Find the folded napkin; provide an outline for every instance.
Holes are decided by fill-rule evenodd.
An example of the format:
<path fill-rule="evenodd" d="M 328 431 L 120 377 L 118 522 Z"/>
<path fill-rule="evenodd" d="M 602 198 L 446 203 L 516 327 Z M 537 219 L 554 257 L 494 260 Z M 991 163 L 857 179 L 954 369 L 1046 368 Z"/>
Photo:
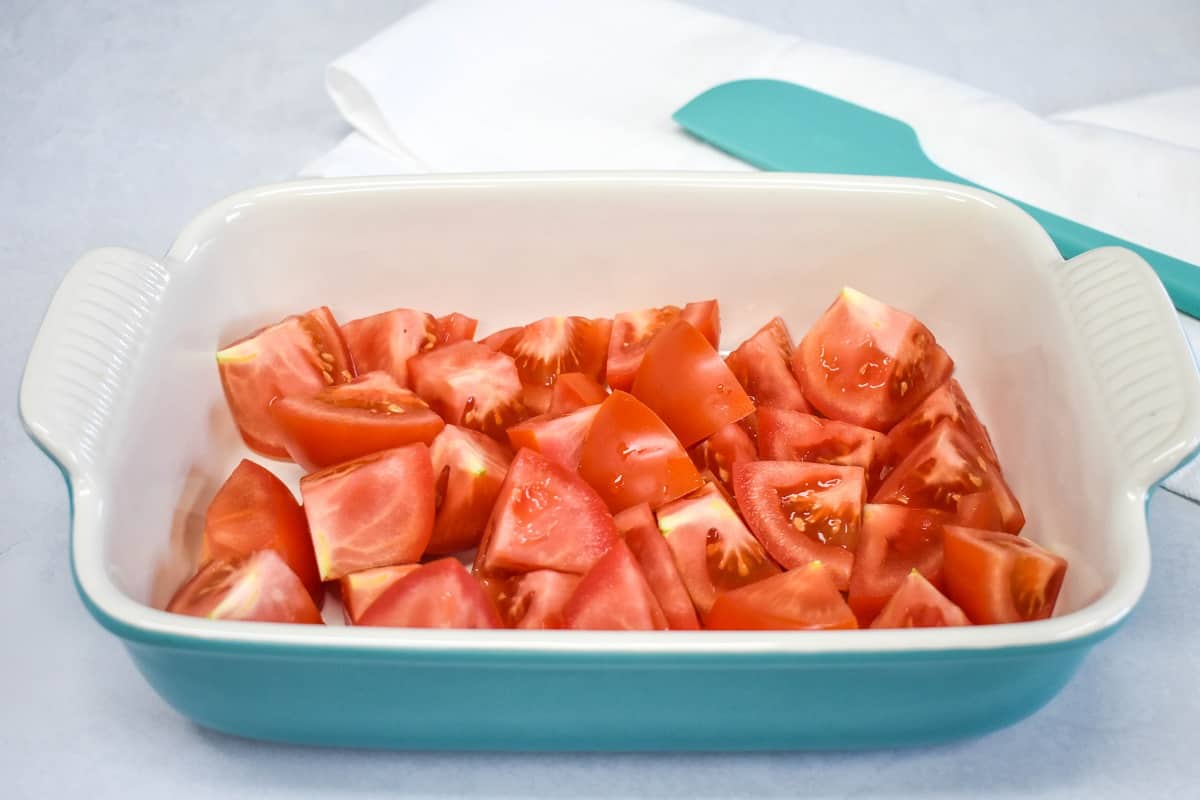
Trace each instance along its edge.
<path fill-rule="evenodd" d="M 714 84 L 745 77 L 772 77 L 799 83 L 906 121 L 916 130 L 928 155 L 947 170 L 1045 209 L 1195 263 L 1200 258 L 1200 87 L 1042 118 L 1002 98 L 920 70 L 800 39 L 664 0 L 507 0 L 438 0 L 415 11 L 332 64 L 327 71 L 327 89 L 354 132 L 329 153 L 306 167 L 302 174 L 333 176 L 397 173 L 580 169 L 746 170 L 751 168 L 691 138 L 672 123 L 671 112 Z M 1169 480 L 1167 487 L 1200 502 L 1200 463 Z M 1200 322 L 1181 316 L 1194 349 L 1200 350 Z"/>

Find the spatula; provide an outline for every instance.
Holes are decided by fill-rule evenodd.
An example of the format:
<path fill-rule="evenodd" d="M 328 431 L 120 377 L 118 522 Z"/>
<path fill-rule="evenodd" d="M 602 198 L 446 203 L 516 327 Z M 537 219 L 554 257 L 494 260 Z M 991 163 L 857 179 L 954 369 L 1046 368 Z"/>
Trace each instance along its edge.
<path fill-rule="evenodd" d="M 924 153 L 914 130 L 902 121 L 799 85 L 775 80 L 756 79 L 735 81 L 717 86 L 696 97 L 673 115 L 674 120 L 691 134 L 744 161 L 766 170 L 898 176 L 942 180 L 985 189 L 936 165 Z M 1121 246 L 1134 251 L 1146 260 L 1159 276 L 1177 309 L 1200 319 L 1200 267 L 1070 220 L 1008 197 L 1045 228 L 1066 259 L 1101 246 Z"/>

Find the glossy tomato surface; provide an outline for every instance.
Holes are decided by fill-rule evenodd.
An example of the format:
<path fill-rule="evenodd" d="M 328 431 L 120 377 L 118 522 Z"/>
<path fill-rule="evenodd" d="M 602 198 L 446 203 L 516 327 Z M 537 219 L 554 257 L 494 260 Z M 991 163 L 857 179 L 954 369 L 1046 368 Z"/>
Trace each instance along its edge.
<path fill-rule="evenodd" d="M 727 630 L 767 630 L 771 629 L 808 630 L 851 629 L 857 628 L 857 621 L 836 587 L 834 577 L 828 568 L 818 561 L 718 596 L 706 620 L 708 629 Z"/>
<path fill-rule="evenodd" d="M 944 538 L 944 562 L 946 593 L 975 624 L 992 624 L 1046 619 L 1052 614 L 1067 570 L 1066 560 L 1026 539 L 1011 534 L 947 525 Z"/>
<path fill-rule="evenodd" d="M 179 589 L 166 608 L 170 612 L 211 619 L 314 624 L 323 624 L 320 613 L 306 587 L 275 551 L 267 549 L 258 551 L 247 557 L 236 561 L 211 560 Z"/>
<path fill-rule="evenodd" d="M 360 617 L 358 624 L 365 626 L 480 629 L 502 627 L 502 622 L 492 601 L 483 588 L 467 571 L 460 562 L 452 558 L 445 558 L 426 564 L 404 576 L 379 596 Z"/>
<path fill-rule="evenodd" d="M 680 318 L 686 321 L 699 331 L 714 348 L 719 348 L 720 344 L 721 328 L 719 304 L 716 299 L 686 303 L 680 313 Z"/>
<path fill-rule="evenodd" d="M 563 608 L 563 618 L 567 628 L 598 630 L 664 630 L 668 628 L 667 620 L 640 567 L 629 548 L 623 541 L 617 540 L 609 550 L 584 576 Z"/>

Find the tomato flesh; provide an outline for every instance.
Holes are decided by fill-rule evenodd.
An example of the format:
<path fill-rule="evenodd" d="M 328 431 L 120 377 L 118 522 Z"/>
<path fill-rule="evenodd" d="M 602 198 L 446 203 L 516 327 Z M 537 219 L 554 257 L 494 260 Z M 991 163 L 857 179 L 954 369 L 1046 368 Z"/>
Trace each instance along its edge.
<path fill-rule="evenodd" d="M 699 488 L 703 484 L 698 471 L 676 436 L 650 408 L 633 396 L 622 391 L 615 391 L 599 406 L 580 450 L 579 473 L 604 500 L 611 511 L 616 512 L 644 502 L 655 508 Z"/>
<path fill-rule="evenodd" d="M 341 330 L 359 373 L 382 371 L 389 373 L 402 388 L 410 386 L 407 364 L 410 358 L 437 345 L 439 331 L 437 321 L 432 315 L 414 309 L 399 308 L 351 321 L 341 326 Z"/>
<path fill-rule="evenodd" d="M 606 374 L 607 382 L 612 389 L 629 390 L 649 343 L 657 333 L 680 318 L 680 309 L 674 305 L 617 314 L 614 318 L 607 357 Z"/>
<path fill-rule="evenodd" d="M 503 437 L 506 428 L 528 415 L 522 400 L 522 385 L 512 358 L 473 341 L 461 341 L 414 356 L 408 364 L 413 389 L 448 423 L 477 430 L 494 437 Z"/>
<path fill-rule="evenodd" d="M 596 405 L 604 401 L 608 394 L 604 387 L 591 377 L 582 373 L 566 373 L 559 375 L 552 388 L 549 409 L 549 414 L 561 414 L 591 405 Z"/>
<path fill-rule="evenodd" d="M 419 560 L 431 536 L 434 520 L 434 480 L 428 446 L 414 444 L 373 454 L 308 475 L 301 479 L 300 486 L 320 574 L 323 580 L 334 580 L 350 573 L 382 566 L 410 563 Z"/>
<path fill-rule="evenodd" d="M 581 576 L 552 570 L 536 570 L 502 579 L 484 578 L 487 587 L 496 587 L 494 595 L 502 617 L 508 627 L 523 629 L 559 629 L 565 627 L 563 616 L 563 607 L 580 582 Z"/>
<path fill-rule="evenodd" d="M 856 618 L 841 596 L 831 570 L 818 561 L 720 595 L 716 599 L 706 621 L 708 629 L 727 630 L 812 630 L 853 629 L 857 627 Z"/>
<path fill-rule="evenodd" d="M 757 407 L 783 408 L 806 413 L 812 410 L 791 370 L 790 363 L 795 348 L 788 328 L 781 318 L 775 317 L 726 357 L 726 363 L 740 384 Z"/>
<path fill-rule="evenodd" d="M 537 416 L 509 428 L 506 435 L 514 451 L 524 448 L 532 450 L 573 472 L 579 467 L 584 441 L 599 410 L 598 404 L 562 414 L 549 414 Z"/>
<path fill-rule="evenodd" d="M 795 411 L 767 407 L 758 410 L 758 446 L 764 460 L 816 462 L 846 466 L 858 466 L 865 470 L 870 490 L 879 485 L 887 460 L 887 439 L 882 433 L 840 421 L 820 418 L 813 415 Z"/>
<path fill-rule="evenodd" d="M 480 541 L 492 508 L 508 470 L 511 454 L 507 447 L 476 431 L 455 426 L 446 426 L 432 443 L 430 453 L 435 484 L 436 517 L 432 535 L 426 548 L 426 555 L 443 555 L 475 547 Z"/>
<path fill-rule="evenodd" d="M 729 423 L 711 436 L 690 448 L 688 452 L 698 469 L 713 474 L 727 491 L 732 492 L 732 473 L 734 465 L 741 462 L 758 460 L 758 450 L 754 440 L 740 423 Z"/>
<path fill-rule="evenodd" d="M 687 322 L 697 329 L 714 348 L 719 348 L 721 329 L 719 303 L 715 298 L 710 300 L 687 303 L 680 312 L 680 318 Z"/>
<path fill-rule="evenodd" d="M 351 573 L 342 577 L 338 581 L 345 619 L 348 624 L 356 624 L 373 602 L 403 577 L 420 568 L 420 564 L 409 564 L 385 566 Z"/>
<path fill-rule="evenodd" d="M 305 513 L 286 485 L 267 469 L 244 458 L 233 471 L 211 501 L 206 513 L 202 544 L 201 563 L 216 560 L 234 562 L 262 549 L 274 550 L 303 583 L 316 604 L 320 604 L 323 593 Z"/>
<path fill-rule="evenodd" d="M 513 357 L 524 391 L 525 402 L 535 413 L 544 413 L 549 410 L 553 387 L 559 375 L 566 373 L 581 373 L 598 383 L 604 379 L 607 350 L 612 324 L 610 320 L 559 316 L 546 318 L 528 325 L 504 344 L 503 351 Z"/>
<path fill-rule="evenodd" d="M 887 602 L 870 627 L 883 628 L 949 627 L 971 625 L 970 621 L 960 608 L 952 602 L 918 571 L 914 569 L 906 576 L 898 589 Z"/>
<path fill-rule="evenodd" d="M 476 332 L 478 321 L 472 317 L 456 312 L 436 319 L 437 347 L 461 341 L 472 340 Z"/>
<path fill-rule="evenodd" d="M 516 335 L 522 331 L 522 326 L 514 326 L 497 331 L 481 339 L 480 343 L 494 351 L 503 351 L 508 342 L 513 339 Z"/>
<path fill-rule="evenodd" d="M 323 624 L 320 613 L 303 583 L 274 550 L 263 549 L 237 561 L 213 560 L 202 566 L 195 575 L 178 590 L 166 607 L 170 612 L 212 619 L 313 624 Z"/>
<path fill-rule="evenodd" d="M 358 624 L 364 626 L 477 629 L 502 627 L 502 621 L 490 598 L 479 584 L 455 558 L 444 558 L 424 565 L 404 576 L 379 596 L 360 617 Z"/>
<path fill-rule="evenodd" d="M 353 363 L 337 324 L 328 308 L 321 307 L 300 315 L 290 316 L 275 324 L 265 327 L 219 351 L 215 356 L 226 400 L 242 438 L 249 447 L 262 455 L 279 459 L 288 459 L 288 453 L 276 421 L 270 412 L 270 405 L 278 398 L 311 395 L 330 385 L 351 380 L 354 373 Z"/>
<path fill-rule="evenodd" d="M 886 431 L 915 408 L 951 374 L 953 363 L 928 329 L 913 317 L 850 288 L 844 288 L 836 300 L 802 339 L 793 357 L 792 366 L 807 401 L 826 416 L 881 431 Z"/>
<path fill-rule="evenodd" d="M 674 560 L 670 547 L 658 527 L 657 522 L 648 504 L 643 503 L 628 509 L 614 516 L 614 520 L 624 539 L 642 569 L 645 578 L 664 613 L 669 627 L 678 630 L 695 630 L 700 627 L 695 608 Z"/>
<path fill-rule="evenodd" d="M 949 420 L 963 430 L 983 455 L 994 464 L 999 465 L 999 461 L 987 430 L 980 421 L 958 382 L 951 379 L 935 390 L 914 410 L 889 431 L 888 438 L 894 461 L 898 461 L 914 449 L 942 420 Z"/>
<path fill-rule="evenodd" d="M 638 563 L 627 545 L 618 539 L 609 550 L 584 576 L 563 608 L 563 619 L 567 628 L 597 630 L 668 630 L 667 620 Z"/>
<path fill-rule="evenodd" d="M 1025 539 L 1011 534 L 949 525 L 944 530 L 944 567 L 947 596 L 976 624 L 992 624 L 1038 620 L 1051 616 L 1067 570 L 1067 560 Z"/>
<path fill-rule="evenodd" d="M 943 586 L 943 530 L 945 525 L 954 521 L 954 517 L 943 512 L 908 508 L 903 506 L 867 504 L 863 510 L 863 522 L 849 586 L 849 603 L 862 625 L 869 624 L 912 572 L 917 571 L 937 587 Z"/>

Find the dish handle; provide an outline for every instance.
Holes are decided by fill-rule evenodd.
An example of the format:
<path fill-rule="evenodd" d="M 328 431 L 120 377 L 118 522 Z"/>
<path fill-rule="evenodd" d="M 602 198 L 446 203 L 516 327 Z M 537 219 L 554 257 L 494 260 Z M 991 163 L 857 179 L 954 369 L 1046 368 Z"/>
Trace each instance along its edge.
<path fill-rule="evenodd" d="M 88 252 L 75 263 L 57 289 L 36 336 L 25 369 L 19 396 L 20 415 L 30 436 L 65 469 L 74 473 L 89 468 L 102 452 L 103 436 L 147 339 L 146 330 L 159 309 L 171 275 L 161 262 L 149 256 L 122 248 L 104 248 Z"/>
<path fill-rule="evenodd" d="M 1129 477 L 1128 490 L 1141 494 L 1164 479 L 1200 448 L 1200 378 L 1195 360 L 1166 291 L 1144 258 L 1120 246 L 1093 249 L 1067 261 L 1055 273 L 1059 291 L 1090 362 L 1086 366 L 1109 423 L 1113 454 Z"/>

